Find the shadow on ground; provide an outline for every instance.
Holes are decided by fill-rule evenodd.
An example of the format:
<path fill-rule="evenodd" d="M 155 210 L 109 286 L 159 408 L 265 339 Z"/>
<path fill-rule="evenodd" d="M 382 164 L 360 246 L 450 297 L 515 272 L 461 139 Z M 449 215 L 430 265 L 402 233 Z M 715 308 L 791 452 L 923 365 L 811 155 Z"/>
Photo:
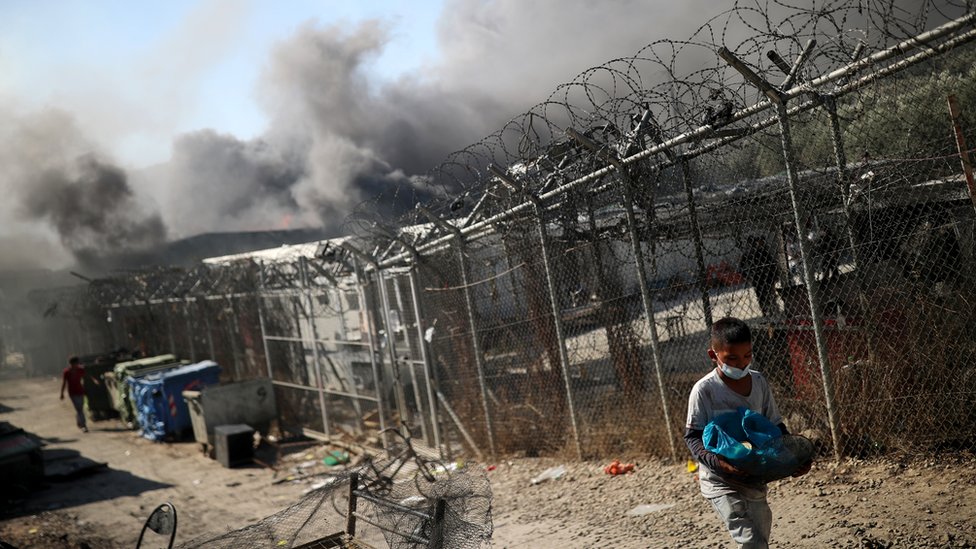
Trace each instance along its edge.
<path fill-rule="evenodd" d="M 23 498 L 9 501 L 0 500 L 0 521 L 31 515 L 41 512 L 74 507 L 90 503 L 130 496 L 136 496 L 145 492 L 172 487 L 171 484 L 161 483 L 136 476 L 127 471 L 104 467 L 93 467 L 90 473 L 69 477 L 69 480 L 59 481 L 46 480 L 44 485 Z"/>

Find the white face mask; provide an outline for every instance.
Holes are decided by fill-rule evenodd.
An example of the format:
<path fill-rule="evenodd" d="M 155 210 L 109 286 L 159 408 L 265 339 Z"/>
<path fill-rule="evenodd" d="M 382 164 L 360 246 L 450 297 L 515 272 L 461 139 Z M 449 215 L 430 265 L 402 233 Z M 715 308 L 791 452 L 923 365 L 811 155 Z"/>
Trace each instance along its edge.
<path fill-rule="evenodd" d="M 732 367 L 719 361 L 716 356 L 716 360 L 722 373 L 727 377 L 734 380 L 738 380 L 744 378 L 750 370 L 752 363 L 741 369 Z"/>

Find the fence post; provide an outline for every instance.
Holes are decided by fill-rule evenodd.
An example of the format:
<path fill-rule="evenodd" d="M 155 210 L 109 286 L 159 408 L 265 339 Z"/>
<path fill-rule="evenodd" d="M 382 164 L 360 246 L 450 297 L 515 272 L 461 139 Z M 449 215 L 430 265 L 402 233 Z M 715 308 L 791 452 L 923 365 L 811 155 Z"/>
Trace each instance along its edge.
<path fill-rule="evenodd" d="M 544 210 L 541 200 L 533 194 L 529 196 L 534 201 L 537 228 L 539 236 L 543 263 L 553 315 L 554 326 L 558 343 L 558 348 L 566 394 L 568 410 L 573 431 L 577 456 L 578 460 L 583 460 L 583 455 L 571 383 L 568 355 L 562 320 L 557 288 L 552 273 L 550 261 L 549 241 L 544 216 Z"/>
<path fill-rule="evenodd" d="M 634 182 L 627 169 L 619 160 L 578 132 L 571 128 L 566 131 L 572 138 L 599 155 L 613 166 L 620 177 L 630 241 L 635 264 L 644 312 L 649 327 L 653 362 L 671 455 L 673 460 L 677 460 L 677 451 L 669 406 L 663 380 L 663 360 L 661 355 L 652 295 L 649 287 L 644 254 L 634 208 L 632 189 Z M 645 213 L 649 224 L 653 215 L 653 206 Z M 652 272 L 656 273 L 656 261 L 652 252 Z M 649 113 L 645 113 L 641 123 L 645 123 Z M 652 243 L 655 235 L 651 234 Z"/>
<path fill-rule="evenodd" d="M 677 461 L 677 452 L 675 444 L 675 436 L 671 420 L 670 408 L 667 399 L 663 376 L 663 361 L 660 348 L 652 296 L 647 277 L 645 259 L 636 220 L 630 188 L 631 181 L 629 176 L 623 175 L 623 185 L 626 214 L 632 248 L 635 259 L 635 263 L 644 311 L 649 326 L 652 355 L 669 445 L 672 459 Z M 656 273 L 656 261 L 652 253 L 652 272 Z M 626 174 L 624 166 L 620 166 L 619 173 Z M 704 301 L 707 303 L 707 293 Z"/>
<path fill-rule="evenodd" d="M 204 319 L 207 339 L 208 349 L 210 356 L 210 360 L 216 360 L 215 347 L 214 347 L 212 327 L 209 312 L 209 303 L 203 315 Z M 199 299 L 194 297 L 194 301 L 199 304 Z M 204 304 L 208 303 L 205 300 Z"/>
<path fill-rule="evenodd" d="M 176 355 L 176 350 L 172 319 L 173 313 L 172 307 L 173 303 L 169 300 L 164 300 L 166 316 L 169 347 L 170 354 Z"/>
<path fill-rule="evenodd" d="M 796 165 L 788 115 L 785 103 L 780 102 L 777 106 L 777 116 L 779 120 L 781 139 L 795 223 L 797 231 L 803 272 L 812 319 L 825 398 L 835 457 L 839 461 L 841 454 L 840 429 L 834 399 L 834 388 L 820 303 L 818 285 L 814 275 L 809 246 L 804 236 L 805 230 L 802 218 Z"/>
<path fill-rule="evenodd" d="M 393 286 L 397 307 L 401 315 L 400 324 L 404 334 L 404 339 L 408 354 L 404 361 L 408 368 L 412 385 L 412 390 L 418 415 L 420 418 L 421 435 L 426 444 L 430 444 L 430 436 L 423 412 L 423 402 L 417 377 L 416 370 L 417 361 L 416 358 L 416 351 L 413 347 L 405 319 L 407 307 L 404 304 L 401 278 L 394 275 L 391 279 Z M 412 422 L 416 420 L 416 417 L 411 417 Z"/>
<path fill-rule="evenodd" d="M 836 105 L 836 98 L 831 95 L 825 95 L 821 99 L 829 118 L 834 155 L 838 173 L 837 177 L 841 193 L 843 215 L 848 239 L 852 254 L 855 270 L 859 273 L 856 280 L 861 281 L 859 269 L 861 265 L 856 244 L 856 240 L 850 220 L 850 182 L 847 170 L 847 160 L 839 118 Z M 859 297 L 866 312 L 867 302 L 865 297 L 859 287 Z"/>
<path fill-rule="evenodd" d="M 488 391 L 485 376 L 485 366 L 481 348 L 476 319 L 476 305 L 469 286 L 469 276 L 467 263 L 465 255 L 465 248 L 463 237 L 459 233 L 453 242 L 459 260 L 462 287 L 467 308 L 469 324 L 471 332 L 472 346 L 475 359 L 485 418 L 490 454 L 493 458 L 496 454 L 493 425 L 489 402 Z"/>
<path fill-rule="evenodd" d="M 328 415 L 325 398 L 325 389 L 318 349 L 317 329 L 315 325 L 314 314 L 314 303 L 308 273 L 306 257 L 300 257 L 299 262 L 301 289 L 306 301 L 307 312 L 305 317 L 312 347 L 312 353 L 315 377 L 323 425 L 323 431 L 326 436 L 330 435 Z"/>
<path fill-rule="evenodd" d="M 266 324 L 263 311 L 264 307 L 263 305 L 264 297 L 262 293 L 265 288 L 265 280 L 263 264 L 259 264 L 259 273 L 260 279 L 258 291 L 254 294 L 256 301 L 264 355 L 268 373 L 268 377 L 273 383 L 273 375 L 272 364 L 268 342 Z"/>
<path fill-rule="evenodd" d="M 362 405 L 359 396 L 359 391 L 356 385 L 354 372 L 350 361 L 341 375 L 349 375 L 347 380 L 340 379 L 339 382 L 345 391 L 346 385 L 345 381 L 348 381 L 348 389 L 356 397 L 349 400 L 356 414 L 357 423 L 361 430 L 364 426 L 363 419 Z M 343 342 L 347 341 L 348 325 L 345 316 L 349 310 L 344 305 L 345 290 L 341 289 L 338 281 L 330 279 L 332 283 L 332 288 L 335 292 L 338 318 L 341 337 L 340 338 Z M 337 354 L 345 355 L 349 351 L 344 350 L 337 350 Z"/>
<path fill-rule="evenodd" d="M 197 362 L 196 348 L 194 338 L 194 333 L 191 315 L 189 310 L 190 302 L 188 298 L 183 299 L 183 308 L 187 329 L 187 336 L 190 353 L 190 358 L 193 363 Z"/>
<path fill-rule="evenodd" d="M 441 450 L 441 443 L 439 417 L 433 381 L 433 369 L 429 359 L 423 326 L 416 277 L 416 270 L 420 266 L 415 262 L 408 274 L 411 294 L 413 303 L 420 351 L 425 370 L 424 375 L 430 411 L 430 419 L 432 427 L 432 433 L 435 447 Z"/>
<path fill-rule="evenodd" d="M 862 265 L 850 216 L 850 181 L 847 169 L 847 160 L 839 117 L 837 113 L 836 98 L 832 95 L 825 95 L 820 98 L 828 115 L 834 152 L 834 157 L 838 172 L 837 176 L 841 194 L 843 218 L 846 234 L 851 251 L 851 255 L 854 266 L 854 278 L 857 288 L 858 300 L 869 325 L 867 336 L 868 340 L 868 354 L 872 364 L 877 364 L 873 324 L 869 316 L 870 304 L 865 293 L 864 274 L 861 269 Z"/>
<path fill-rule="evenodd" d="M 241 381 L 241 357 L 240 342 L 237 340 L 240 335 L 240 327 L 235 296 L 229 296 L 227 299 L 230 305 L 230 313 L 232 321 L 229 326 L 231 347 L 232 347 L 234 374 L 234 381 Z"/>
<path fill-rule="evenodd" d="M 381 434 L 381 438 L 384 448 L 388 447 L 385 420 L 385 408 L 381 380 L 379 373 L 379 366 L 377 362 L 377 351 L 373 333 L 374 329 L 374 323 L 369 311 L 364 284 L 365 271 L 360 267 L 358 258 L 353 257 L 353 270 L 356 280 L 357 293 L 360 303 L 360 309 L 365 323 L 371 368 L 376 394 L 377 412 Z"/>
<path fill-rule="evenodd" d="M 804 236 L 805 231 L 801 211 L 799 184 L 788 110 L 782 92 L 760 77 L 730 51 L 723 47 L 718 52 L 719 56 L 742 75 L 751 84 L 757 87 L 775 105 L 789 187 L 795 226 L 797 231 L 803 273 L 811 314 L 823 384 L 826 405 L 834 450 L 835 459 L 840 459 L 841 453 L 839 420 L 834 399 L 834 389 L 816 279 L 814 275 L 809 246 Z M 800 64 L 807 54 L 804 53 L 796 64 Z M 808 44 L 806 51 L 813 47 Z"/>
<path fill-rule="evenodd" d="M 117 307 L 113 306 L 109 306 L 105 308 L 106 320 L 108 325 L 111 342 L 112 347 L 116 349 L 120 347 L 118 340 L 116 324 L 118 323 L 122 316 L 117 312 Z"/>
<path fill-rule="evenodd" d="M 697 215 L 696 204 L 690 171 L 687 159 L 681 159 L 679 163 L 688 206 L 695 254 L 696 264 L 698 271 L 698 285 L 701 296 L 706 331 L 711 328 L 713 321 L 712 311 L 709 298 L 707 272 L 704 258 L 703 237 Z"/>
<path fill-rule="evenodd" d="M 383 269 L 377 268 L 375 272 L 377 280 L 382 311 L 382 318 L 385 325 L 387 348 L 392 373 L 395 398 L 401 421 L 406 418 L 407 422 L 411 420 L 406 404 L 406 398 L 401 375 L 400 366 L 396 353 L 396 335 L 393 330 L 389 296 Z"/>
<path fill-rule="evenodd" d="M 535 193 L 529 193 L 528 197 L 533 204 L 543 263 L 551 307 L 556 338 L 558 342 L 558 352 L 564 384 L 569 415 L 573 432 L 578 460 L 583 460 L 583 455 L 575 406 L 575 401 L 572 390 L 570 369 L 561 309 L 558 297 L 559 293 L 552 272 L 548 233 L 546 228 L 545 211 L 542 201 Z M 509 188 L 511 192 L 518 192 L 518 185 L 508 177 L 504 171 L 493 165 L 489 165 L 489 169 L 497 179 Z"/>
<path fill-rule="evenodd" d="M 485 419 L 490 454 L 491 458 L 496 455 L 492 418 L 490 410 L 488 391 L 485 378 L 485 367 L 478 332 L 476 318 L 476 305 L 471 294 L 466 254 L 465 238 L 460 229 L 446 222 L 435 214 L 418 203 L 417 209 L 434 224 L 451 235 L 451 243 L 458 257 L 461 278 L 462 290 L 465 298 L 472 341 L 472 347 L 475 359 Z"/>

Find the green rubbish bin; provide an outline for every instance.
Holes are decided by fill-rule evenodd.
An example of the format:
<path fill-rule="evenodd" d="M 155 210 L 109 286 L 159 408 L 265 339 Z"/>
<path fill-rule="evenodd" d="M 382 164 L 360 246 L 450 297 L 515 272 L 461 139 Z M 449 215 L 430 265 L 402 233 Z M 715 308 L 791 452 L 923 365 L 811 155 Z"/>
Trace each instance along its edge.
<path fill-rule="evenodd" d="M 113 371 L 116 362 L 110 358 L 102 357 L 82 357 L 82 363 L 85 369 L 85 375 L 82 380 L 86 394 L 86 408 L 88 417 L 93 421 L 97 421 L 114 417 L 117 413 L 113 401 L 113 395 L 109 391 L 105 381 L 105 374 Z"/>
<path fill-rule="evenodd" d="M 105 378 L 113 396 L 115 408 L 124 423 L 135 426 L 135 414 L 130 401 L 129 387 L 125 380 L 131 377 L 141 377 L 148 374 L 173 368 L 189 363 L 185 361 L 179 361 L 175 355 L 165 354 L 116 364 L 112 373 L 105 373 Z"/>

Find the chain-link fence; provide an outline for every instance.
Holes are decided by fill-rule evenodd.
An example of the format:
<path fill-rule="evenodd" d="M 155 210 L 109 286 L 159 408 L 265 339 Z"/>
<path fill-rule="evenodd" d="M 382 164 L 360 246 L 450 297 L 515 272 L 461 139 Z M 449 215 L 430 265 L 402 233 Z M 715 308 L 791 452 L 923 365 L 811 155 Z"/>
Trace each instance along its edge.
<path fill-rule="evenodd" d="M 974 446 L 976 439 L 976 371 L 973 367 L 974 192 L 969 158 L 976 136 L 975 12 L 971 2 L 947 0 L 917 2 L 837 0 L 805 8 L 781 2 L 740 2 L 684 41 L 657 41 L 635 54 L 586 71 L 495 134 L 451 156 L 423 180 L 436 197 L 390 223 L 361 211 L 350 219 L 351 237 L 291 248 L 292 257 L 255 254 L 245 261 L 214 260 L 195 270 L 127 274 L 91 284 L 92 331 L 110 313 L 112 341 L 192 357 L 214 356 L 233 380 L 267 374 L 275 382 L 283 425 L 331 436 L 368 436 L 404 420 L 432 447 L 478 454 L 567 455 L 589 459 L 627 453 L 680 458 L 688 394 L 693 383 L 712 367 L 706 355 L 709 324 L 726 315 L 745 319 L 753 329 L 757 367 L 770 380 L 788 424 L 836 456 Z"/>

